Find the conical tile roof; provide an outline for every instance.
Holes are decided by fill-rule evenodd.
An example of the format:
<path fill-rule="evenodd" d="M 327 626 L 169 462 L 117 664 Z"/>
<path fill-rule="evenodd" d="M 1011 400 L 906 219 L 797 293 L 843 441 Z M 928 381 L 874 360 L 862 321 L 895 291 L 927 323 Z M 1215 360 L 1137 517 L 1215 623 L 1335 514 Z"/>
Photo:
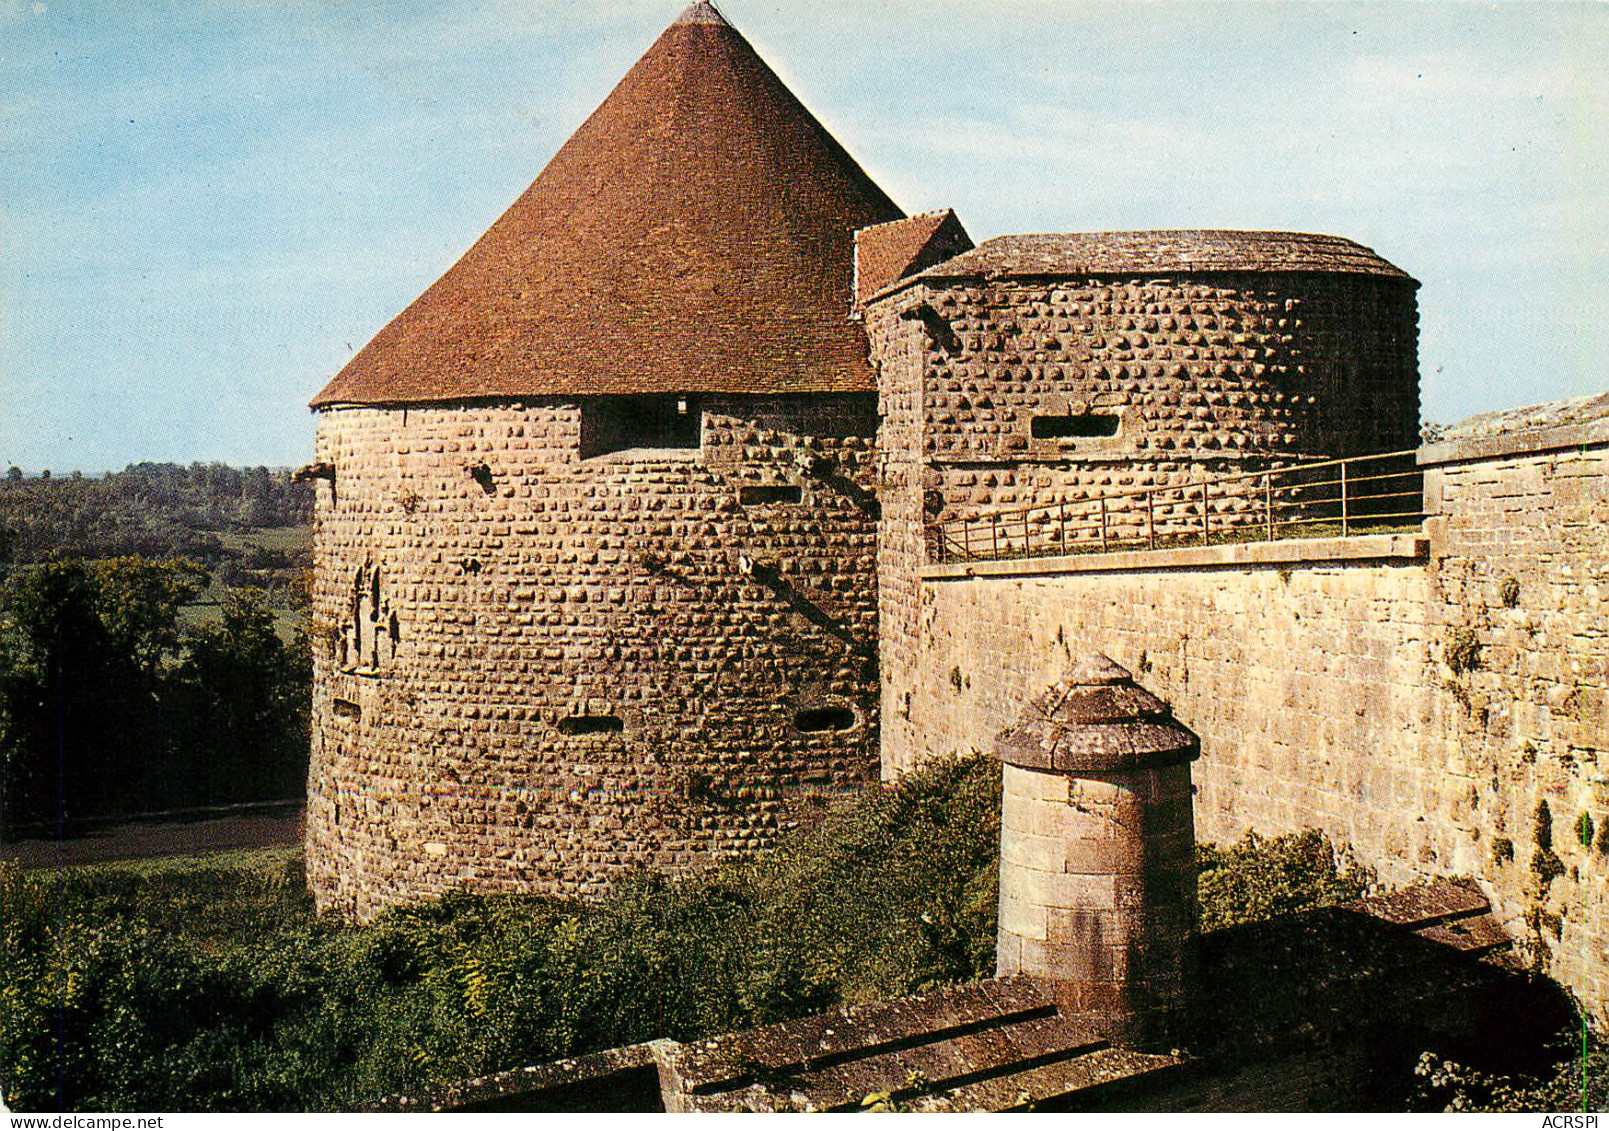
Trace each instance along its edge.
<path fill-rule="evenodd" d="M 711 5 L 700 0 L 669 27 L 512 206 L 450 270 L 382 331 L 318 394 L 312 405 L 433 402 L 482 397 L 693 392 L 776 393 L 874 390 L 863 331 L 849 319 L 854 230 L 901 217 L 901 212 Z"/>
<path fill-rule="evenodd" d="M 1026 708 L 1017 722 L 996 735 L 994 755 L 1003 762 L 1016 766 L 1069 773 L 1101 773 L 1171 765 L 1196 759 L 1200 754 L 1199 739 L 1173 717 L 1168 705 L 1135 683 L 1130 672 L 1103 654 L 1093 652 L 1080 660 Z"/>

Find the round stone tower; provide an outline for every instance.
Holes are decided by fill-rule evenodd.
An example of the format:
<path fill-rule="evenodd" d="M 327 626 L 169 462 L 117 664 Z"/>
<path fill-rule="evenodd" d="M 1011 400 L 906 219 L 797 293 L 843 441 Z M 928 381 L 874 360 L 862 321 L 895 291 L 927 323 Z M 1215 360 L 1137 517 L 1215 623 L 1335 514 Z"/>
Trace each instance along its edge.
<path fill-rule="evenodd" d="M 862 327 L 848 319 L 854 230 L 903 215 L 713 7 L 700 0 L 677 18 L 510 208 L 451 269 L 367 344 L 318 395 L 314 588 L 315 686 L 307 826 L 307 874 L 319 904 L 360 915 L 455 888 L 590 895 L 627 867 L 681 868 L 766 845 L 809 795 L 851 790 L 877 777 L 875 386 Z"/>
<path fill-rule="evenodd" d="M 1418 446 L 1417 282 L 1371 249 L 1337 236 L 1275 231 L 1166 230 L 1001 236 L 906 274 L 879 273 L 861 303 L 882 389 L 879 573 L 884 775 L 891 778 L 920 765 L 940 724 L 918 693 L 927 667 L 921 573 L 960 544 L 959 558 L 1000 536 L 1041 554 L 1061 551 L 1058 519 L 1065 513 L 1087 548 L 1104 538 L 1103 500 L 1109 501 L 1115 535 L 1136 545 L 1145 529 L 1180 536 L 1202 529 L 1200 482 L 1324 460 L 1409 450 Z M 1262 522 L 1264 501 L 1249 476 L 1208 504 L 1215 527 Z M 1121 497 L 1150 488 L 1164 491 L 1148 503 Z M 1412 490 L 1400 480 L 1372 490 Z M 997 530 L 993 520 L 1004 513 L 1015 517 Z M 1032 530 L 1023 525 L 1025 509 L 1034 509 Z M 1411 456 L 1388 469 L 1411 470 Z"/>
<path fill-rule="evenodd" d="M 1200 756 L 1198 738 L 1172 718 L 1166 705 L 1134 683 L 1129 672 L 1103 655 L 1091 655 L 1030 705 L 1019 722 L 999 734 L 994 751 L 1003 764 L 998 974 L 1032 974 L 1065 1010 L 1092 1017 L 1116 1043 L 1151 1044 L 1167 1040 L 1186 997 L 1195 941 L 1196 892 L 1190 762 Z"/>

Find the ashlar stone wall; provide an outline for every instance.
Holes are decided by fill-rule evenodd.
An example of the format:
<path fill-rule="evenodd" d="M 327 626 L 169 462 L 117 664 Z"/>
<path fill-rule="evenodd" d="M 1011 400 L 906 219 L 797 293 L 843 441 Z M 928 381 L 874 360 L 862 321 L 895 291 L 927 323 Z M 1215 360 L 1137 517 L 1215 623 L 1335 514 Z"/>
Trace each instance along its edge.
<path fill-rule="evenodd" d="M 581 458 L 584 403 L 565 401 L 327 410 L 320 415 L 317 458 L 335 469 L 319 486 L 316 533 L 314 742 L 307 817 L 309 881 L 320 904 L 366 917 L 386 905 L 458 889 L 594 894 L 629 866 L 679 869 L 768 844 L 814 796 L 851 789 L 877 776 L 874 404 L 870 396 L 702 398 L 699 448 L 623 451 Z"/>
<path fill-rule="evenodd" d="M 1429 519 L 1423 534 L 925 568 L 918 587 L 919 642 L 909 665 L 909 725 L 885 733 L 884 773 L 959 749 L 982 748 L 1075 657 L 1098 649 L 1133 671 L 1139 684 L 1170 701 L 1177 718 L 1201 737 L 1203 756 L 1195 765 L 1197 838 L 1226 843 L 1250 829 L 1268 835 L 1317 826 L 1393 885 L 1435 876 L 1476 878 L 1512 935 L 1557 979 L 1601 1015 L 1609 990 L 1609 660 L 1609 416 L 1487 438 L 1457 440 L 1420 451 Z"/>

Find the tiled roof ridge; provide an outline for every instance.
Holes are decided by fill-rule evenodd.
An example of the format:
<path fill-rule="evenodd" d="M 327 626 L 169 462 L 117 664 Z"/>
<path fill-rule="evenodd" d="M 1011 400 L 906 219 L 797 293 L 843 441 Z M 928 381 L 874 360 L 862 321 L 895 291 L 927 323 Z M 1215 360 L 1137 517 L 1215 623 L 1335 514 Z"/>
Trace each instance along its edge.
<path fill-rule="evenodd" d="M 920 274 L 925 278 L 953 278 L 977 275 L 1096 274 L 1171 270 L 1185 272 L 1282 272 L 1315 271 L 1396 277 L 1411 281 L 1411 277 L 1368 247 L 1346 237 L 1320 233 L 1259 229 L 1148 229 L 1053 233 L 1023 233 L 995 237 Z"/>
<path fill-rule="evenodd" d="M 954 210 L 949 207 L 940 207 L 913 212 L 903 217 L 878 222 L 856 229 L 856 233 L 868 232 L 921 219 L 942 218 Z"/>

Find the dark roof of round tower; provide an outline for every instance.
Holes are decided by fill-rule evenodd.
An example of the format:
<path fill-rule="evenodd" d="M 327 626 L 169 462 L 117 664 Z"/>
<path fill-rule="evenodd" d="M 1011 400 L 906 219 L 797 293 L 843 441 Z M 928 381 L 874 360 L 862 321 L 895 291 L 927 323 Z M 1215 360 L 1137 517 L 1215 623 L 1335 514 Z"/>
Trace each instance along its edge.
<path fill-rule="evenodd" d="M 924 279 L 984 276 L 1047 276 L 1092 274 L 1231 273 L 1315 272 L 1380 276 L 1414 282 L 1409 275 L 1368 248 L 1345 238 L 1321 234 L 1273 231 L 1200 230 L 1157 230 L 1013 235 L 995 238 L 921 272 Z"/>
<path fill-rule="evenodd" d="M 793 393 L 874 390 L 863 331 L 849 318 L 854 230 L 903 214 L 710 4 L 698 0 L 669 27 L 514 203 L 452 268 L 369 342 L 314 398 L 313 406 L 451 401 L 486 397 L 694 392 Z"/>

